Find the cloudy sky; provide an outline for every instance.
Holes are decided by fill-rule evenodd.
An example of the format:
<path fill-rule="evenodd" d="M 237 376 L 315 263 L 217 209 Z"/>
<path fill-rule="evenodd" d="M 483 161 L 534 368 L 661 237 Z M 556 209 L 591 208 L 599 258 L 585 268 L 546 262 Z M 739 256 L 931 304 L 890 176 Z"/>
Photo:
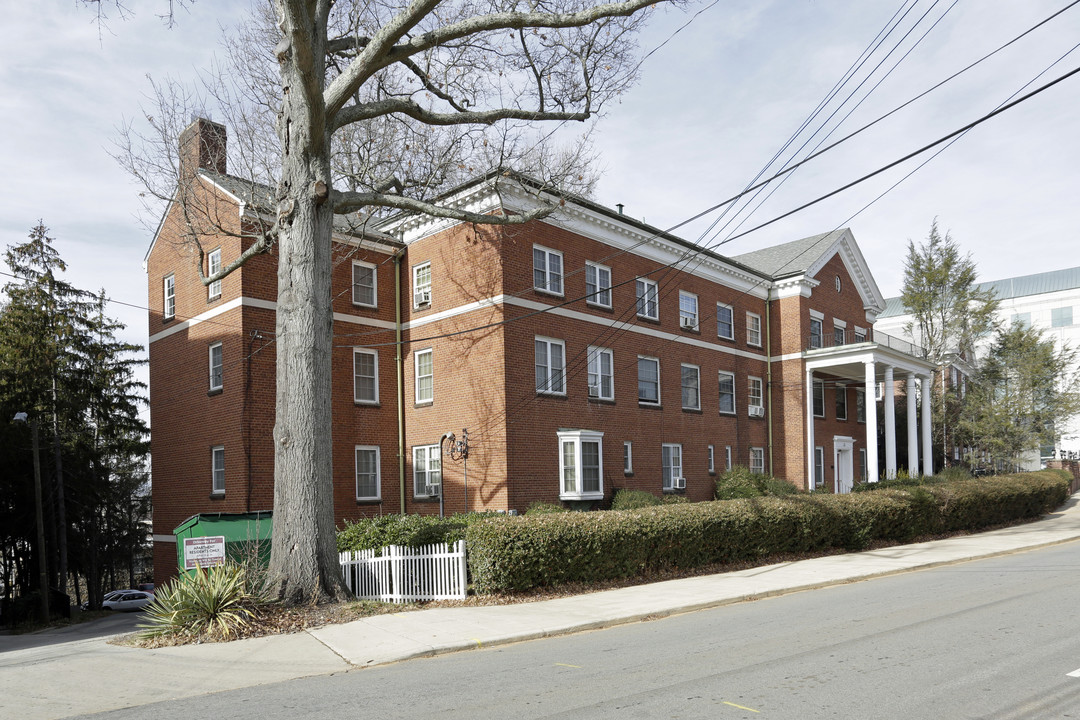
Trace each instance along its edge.
<path fill-rule="evenodd" d="M 813 148 L 874 87 L 826 142 L 832 142 L 899 106 L 1068 5 L 1073 0 L 845 0 L 721 0 L 659 15 L 640 41 L 645 60 L 639 85 L 607 109 L 594 137 L 604 171 L 595 198 L 605 205 L 625 204 L 626 213 L 667 229 L 739 192 L 755 177 L 851 68 L 902 7 L 911 10 L 817 120 L 821 123 L 854 90 L 855 94 L 817 136 L 805 131 L 791 147 Z M 232 24 L 248 10 L 248 0 L 202 0 L 179 12 L 171 30 L 157 16 L 166 0 L 143 0 L 125 21 L 114 17 L 103 30 L 75 0 L 51 0 L 8 4 L 0 37 L 0 198 L 0 243 L 20 243 L 40 217 L 51 229 L 74 284 L 87 289 L 103 288 L 114 301 L 113 315 L 129 325 L 127 340 L 145 343 L 146 280 L 141 263 L 151 237 L 139 221 L 138 188 L 108 155 L 119 124 L 139 113 L 152 77 L 189 80 L 211 63 L 222 27 Z M 906 242 L 924 238 L 934 217 L 973 255 L 984 280 L 1080 265 L 1076 162 L 1080 156 L 1080 74 L 979 126 L 920 169 L 929 153 L 793 216 L 731 241 L 721 251 L 731 255 L 840 227 L 851 227 L 885 296 L 898 294 Z M 1080 50 L 1062 59 L 1080 38 L 1080 7 L 1076 7 L 948 84 L 799 170 L 750 214 L 730 214 L 709 230 L 718 213 L 675 232 L 710 246 L 808 203 L 983 116 L 1003 102 L 1080 66 Z"/>

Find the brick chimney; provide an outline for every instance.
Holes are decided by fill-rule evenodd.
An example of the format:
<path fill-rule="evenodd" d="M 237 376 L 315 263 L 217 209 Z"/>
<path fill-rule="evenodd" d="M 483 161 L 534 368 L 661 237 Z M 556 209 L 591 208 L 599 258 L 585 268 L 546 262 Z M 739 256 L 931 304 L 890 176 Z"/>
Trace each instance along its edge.
<path fill-rule="evenodd" d="M 224 175 L 227 169 L 226 162 L 227 135 L 225 126 L 203 118 L 195 118 L 189 126 L 182 131 L 179 137 L 179 160 L 181 177 L 190 177 L 200 168 Z"/>

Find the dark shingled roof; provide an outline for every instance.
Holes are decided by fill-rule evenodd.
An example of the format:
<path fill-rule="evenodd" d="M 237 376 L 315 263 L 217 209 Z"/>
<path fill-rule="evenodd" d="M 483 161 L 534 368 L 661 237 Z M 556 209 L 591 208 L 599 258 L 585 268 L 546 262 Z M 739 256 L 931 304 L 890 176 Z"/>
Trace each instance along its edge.
<path fill-rule="evenodd" d="M 828 233 L 820 234 L 736 256 L 731 259 L 775 279 L 805 273 L 814 262 L 846 232 L 846 227 Z"/>

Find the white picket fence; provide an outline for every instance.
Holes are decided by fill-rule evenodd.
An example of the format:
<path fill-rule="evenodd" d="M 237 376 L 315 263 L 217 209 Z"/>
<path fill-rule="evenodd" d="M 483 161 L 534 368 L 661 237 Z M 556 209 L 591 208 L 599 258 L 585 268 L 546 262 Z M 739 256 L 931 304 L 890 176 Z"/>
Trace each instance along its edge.
<path fill-rule="evenodd" d="M 347 587 L 359 598 L 399 603 L 428 600 L 465 599 L 467 590 L 467 572 L 464 540 L 459 540 L 452 548 L 443 543 L 414 548 L 392 545 L 383 548 L 379 557 L 373 549 L 340 553 L 340 562 Z"/>

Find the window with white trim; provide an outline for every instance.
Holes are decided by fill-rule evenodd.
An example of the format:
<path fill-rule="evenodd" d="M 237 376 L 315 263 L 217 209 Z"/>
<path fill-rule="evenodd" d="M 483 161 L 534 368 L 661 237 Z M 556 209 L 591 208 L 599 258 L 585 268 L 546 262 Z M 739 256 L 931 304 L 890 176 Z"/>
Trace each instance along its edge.
<path fill-rule="evenodd" d="M 867 482 L 867 452 L 865 448 L 859 448 L 860 468 L 860 477 L 863 482 Z"/>
<path fill-rule="evenodd" d="M 167 320 L 175 317 L 175 277 L 172 273 L 163 278 L 163 319 Z"/>
<path fill-rule="evenodd" d="M 715 449 L 713 445 L 709 444 L 707 448 L 708 456 L 708 473 L 715 474 Z"/>
<path fill-rule="evenodd" d="M 224 446 L 216 446 L 211 449 L 212 471 L 212 494 L 217 495 L 223 495 L 225 492 L 225 451 Z"/>
<path fill-rule="evenodd" d="M 847 420 L 847 387 L 843 384 L 837 384 L 834 391 L 835 397 L 836 419 L 841 420 Z"/>
<path fill-rule="evenodd" d="M 824 391 L 824 381 L 820 380 L 814 380 L 812 388 L 813 394 L 813 413 L 814 417 L 825 418 Z"/>
<path fill-rule="evenodd" d="M 535 352 L 535 370 L 536 392 L 542 394 L 565 395 L 565 346 L 562 340 L 540 337 L 536 337 L 534 342 Z"/>
<path fill-rule="evenodd" d="M 633 475 L 632 448 L 632 441 L 623 441 L 624 450 L 623 454 L 624 458 L 624 475 Z"/>
<path fill-rule="evenodd" d="M 376 266 L 369 263 L 354 260 L 352 264 L 352 303 L 358 306 L 375 308 L 377 304 Z"/>
<path fill-rule="evenodd" d="M 603 498 L 602 432 L 582 430 L 558 432 L 560 455 L 560 500 L 584 500 L 599 499 Z"/>
<path fill-rule="evenodd" d="M 679 292 L 679 305 L 680 327 L 686 329 L 693 330 L 697 330 L 699 321 L 698 306 L 698 298 L 695 294 L 683 291 Z"/>
<path fill-rule="evenodd" d="M 682 408 L 688 410 L 700 410 L 701 406 L 700 399 L 700 367 L 693 365 L 681 364 L 681 386 Z"/>
<path fill-rule="evenodd" d="M 356 501 L 376 501 L 381 499 L 380 456 L 380 450 L 378 446 L 370 446 L 356 445 L 355 450 L 355 479 Z"/>
<path fill-rule="evenodd" d="M 734 340 L 733 327 L 733 308 L 729 305 L 717 303 L 717 334 L 719 338 Z"/>
<path fill-rule="evenodd" d="M 730 471 L 732 468 L 733 459 L 732 461 L 732 450 L 731 446 L 725 446 L 725 470 Z"/>
<path fill-rule="evenodd" d="M 207 254 L 207 276 L 209 277 L 221 271 L 221 249 L 216 249 Z M 208 300 L 213 300 L 221 297 L 221 280 L 216 280 L 208 284 Z"/>
<path fill-rule="evenodd" d="M 563 292 L 563 256 L 561 252 L 538 245 L 533 245 L 533 255 L 534 289 L 561 296 Z"/>
<path fill-rule="evenodd" d="M 656 405 L 660 404 L 659 373 L 659 360 L 654 358 L 638 356 L 638 383 L 639 403 L 644 403 Z"/>
<path fill-rule="evenodd" d="M 864 423 L 866 422 L 866 396 L 864 387 L 855 387 L 856 399 L 856 418 L 857 422 Z"/>
<path fill-rule="evenodd" d="M 751 411 L 752 414 L 759 414 L 763 409 L 763 386 L 762 379 L 757 377 L 748 377 L 748 407 L 757 409 L 758 412 Z"/>
<path fill-rule="evenodd" d="M 867 338 L 867 333 L 866 329 L 856 326 L 854 329 L 854 343 L 861 343 L 866 342 Z"/>
<path fill-rule="evenodd" d="M 757 474 L 765 474 L 764 449 L 760 447 L 750 447 L 750 471 Z"/>
<path fill-rule="evenodd" d="M 414 300 L 413 305 L 414 309 L 430 306 L 432 298 L 432 273 L 431 262 L 429 261 L 414 266 L 412 270 Z"/>
<path fill-rule="evenodd" d="M 415 353 L 414 357 L 415 367 L 415 400 L 417 404 L 433 402 L 433 350 L 429 348 Z"/>
<path fill-rule="evenodd" d="M 378 355 L 376 350 L 354 348 L 354 402 L 360 404 L 375 404 L 379 403 L 378 380 Z"/>
<path fill-rule="evenodd" d="M 822 320 L 811 316 L 810 323 L 810 330 L 809 347 L 812 349 L 822 348 Z"/>
<path fill-rule="evenodd" d="M 614 400 L 613 381 L 613 355 L 610 349 L 589 346 L 588 350 L 587 379 L 590 397 L 607 400 Z"/>
<path fill-rule="evenodd" d="M 637 278 L 635 283 L 636 291 L 636 302 L 637 316 L 653 320 L 658 320 L 658 286 L 655 281 L 645 278 Z"/>
<path fill-rule="evenodd" d="M 414 497 L 437 497 L 441 489 L 441 445 L 428 445 L 426 446 L 413 446 Z"/>
<path fill-rule="evenodd" d="M 209 345 L 209 389 L 211 392 L 223 390 L 223 351 L 221 342 L 217 342 Z"/>
<path fill-rule="evenodd" d="M 682 458 L 682 444 L 676 444 L 664 443 L 662 446 L 662 489 L 670 491 L 675 489 L 675 480 L 683 477 Z"/>
<path fill-rule="evenodd" d="M 719 371 L 719 413 L 732 414 L 736 412 L 735 384 L 735 377 L 734 373 L 725 371 Z"/>
<path fill-rule="evenodd" d="M 585 269 L 586 287 L 586 300 L 588 304 L 596 305 L 601 307 L 608 308 L 612 307 L 611 296 L 611 271 L 609 267 L 586 261 Z"/>
<path fill-rule="evenodd" d="M 846 328 L 841 326 L 834 326 L 834 346 L 842 346 L 846 344 Z"/>
<path fill-rule="evenodd" d="M 824 449 L 821 445 L 814 448 L 814 488 L 820 488 L 824 487 Z"/>
<path fill-rule="evenodd" d="M 761 317 L 757 314 L 748 312 L 746 317 L 747 329 L 747 344 L 754 346 L 761 346 Z"/>
<path fill-rule="evenodd" d="M 1073 309 L 1071 305 L 1066 307 L 1051 308 L 1051 327 L 1070 327 L 1073 323 Z"/>

